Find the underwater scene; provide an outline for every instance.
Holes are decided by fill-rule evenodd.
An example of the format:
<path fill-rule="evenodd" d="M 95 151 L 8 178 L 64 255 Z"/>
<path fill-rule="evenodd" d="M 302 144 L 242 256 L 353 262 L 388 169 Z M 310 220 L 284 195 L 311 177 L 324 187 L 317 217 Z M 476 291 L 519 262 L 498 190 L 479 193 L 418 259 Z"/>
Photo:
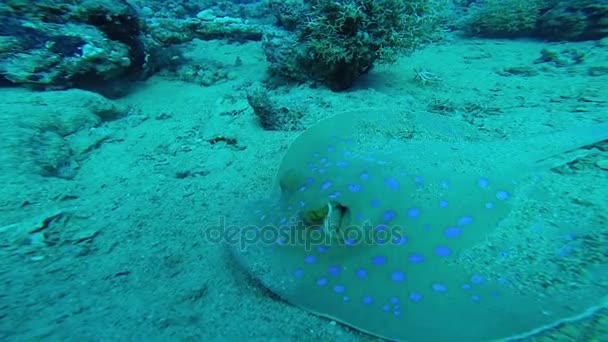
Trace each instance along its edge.
<path fill-rule="evenodd" d="M 608 342 L 608 0 L 1 0 L 0 9 L 0 341 L 209 341 Z"/>

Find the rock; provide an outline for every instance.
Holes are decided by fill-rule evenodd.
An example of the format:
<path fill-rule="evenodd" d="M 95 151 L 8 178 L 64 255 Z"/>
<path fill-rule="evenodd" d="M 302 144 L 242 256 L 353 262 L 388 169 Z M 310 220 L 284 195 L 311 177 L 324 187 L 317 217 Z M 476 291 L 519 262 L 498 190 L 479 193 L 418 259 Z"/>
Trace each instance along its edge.
<path fill-rule="evenodd" d="M 597 166 L 602 169 L 608 171 L 608 159 L 603 159 L 596 162 L 596 166 Z"/>
<path fill-rule="evenodd" d="M 215 23 L 224 24 L 242 24 L 243 22 L 242 20 L 238 18 L 228 17 L 219 17 L 213 20 Z"/>
<path fill-rule="evenodd" d="M 196 15 L 197 18 L 203 21 L 212 21 L 216 19 L 216 17 L 211 9 L 207 9 L 200 12 Z"/>
<path fill-rule="evenodd" d="M 140 39 L 141 33 L 138 17 L 134 9 L 124 0 L 76 0 L 68 2 L 32 2 L 10 1 L 0 7 L 0 82 L 42 89 L 62 89 L 74 87 L 86 89 L 98 90 L 109 82 L 139 75 L 144 68 L 147 53 L 145 45 Z"/>
<path fill-rule="evenodd" d="M 105 138 L 91 134 L 102 122 L 115 119 L 127 114 L 128 109 L 113 102 L 96 93 L 75 89 L 60 91 L 34 92 L 24 89 L 4 89 L 0 94 L 0 144 L 0 161 L 3 166 L 21 175 L 34 175 L 46 177 L 69 179 L 74 177 L 81 161 L 88 156 L 87 146 L 97 146 Z M 81 135 L 80 132 L 89 134 Z M 78 139 L 74 140 L 76 134 Z"/>
<path fill-rule="evenodd" d="M 536 23 L 537 36 L 544 39 L 560 41 L 567 40 L 573 41 L 590 40 L 597 40 L 608 37 L 608 5 L 605 1 L 585 0 L 572 0 L 570 1 L 549 1 L 547 7 L 542 9 L 540 14 Z"/>

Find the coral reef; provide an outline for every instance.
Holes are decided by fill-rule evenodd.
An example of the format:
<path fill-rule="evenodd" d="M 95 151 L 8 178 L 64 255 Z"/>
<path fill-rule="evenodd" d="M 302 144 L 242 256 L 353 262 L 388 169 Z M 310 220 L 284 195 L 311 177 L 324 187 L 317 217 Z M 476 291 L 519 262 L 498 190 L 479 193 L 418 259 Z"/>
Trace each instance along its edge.
<path fill-rule="evenodd" d="M 500 38 L 535 37 L 555 41 L 571 41 L 600 39 L 608 36 L 608 0 L 574 0 L 570 1 L 556 0 L 483 0 L 472 3 L 462 25 L 463 30 L 470 35 Z"/>
<path fill-rule="evenodd" d="M 286 78 L 303 82 L 311 80 L 320 82 L 337 91 L 351 88 L 360 76 L 366 73 L 377 63 L 392 62 L 401 54 L 410 53 L 432 39 L 438 28 L 437 4 L 429 0 L 402 1 L 390 0 L 347 0 L 341 1 L 325 0 L 291 1 L 269 0 L 268 5 L 282 30 L 268 32 L 264 38 L 264 49 L 272 72 Z"/>
<path fill-rule="evenodd" d="M 551 40 L 593 40 L 608 37 L 608 0 L 576 0 L 566 1 L 548 0 L 549 4 L 539 17 L 537 29 L 539 36 Z"/>
<path fill-rule="evenodd" d="M 537 20 L 540 14 L 540 8 L 542 0 L 483 0 L 477 2 L 470 8 L 469 15 L 466 17 L 463 28 L 469 35 L 478 35 L 487 37 L 502 38 L 508 38 L 521 37 L 529 35 L 535 30 Z"/>
<path fill-rule="evenodd" d="M 234 4 L 230 6 L 218 6 L 209 1 L 175 3 L 116 0 L 30 1 L 26 0 L 11 0 L 0 3 L 0 84 L 23 86 L 43 90 L 78 88 L 95 91 L 109 97 L 119 97 L 128 89 L 129 81 L 145 78 L 165 68 L 174 66 L 181 54 L 174 45 L 188 42 L 196 38 L 207 40 L 222 39 L 231 41 L 262 40 L 262 31 L 259 25 L 249 24 L 241 17 L 234 17 L 227 14 L 242 8 L 251 8 L 252 4 Z M 206 79 L 200 83 L 209 83 Z"/>
<path fill-rule="evenodd" d="M 55 89 L 74 87 L 90 89 L 110 81 L 140 73 L 144 68 L 146 57 L 146 47 L 140 39 L 140 27 L 137 15 L 133 8 L 124 0 L 112 0 L 94 1 L 90 0 L 37 2 L 16 0 L 12 0 L 0 5 L 0 15 L 3 19 L 0 28 L 0 75 L 3 83 L 32 86 L 36 88 Z"/>

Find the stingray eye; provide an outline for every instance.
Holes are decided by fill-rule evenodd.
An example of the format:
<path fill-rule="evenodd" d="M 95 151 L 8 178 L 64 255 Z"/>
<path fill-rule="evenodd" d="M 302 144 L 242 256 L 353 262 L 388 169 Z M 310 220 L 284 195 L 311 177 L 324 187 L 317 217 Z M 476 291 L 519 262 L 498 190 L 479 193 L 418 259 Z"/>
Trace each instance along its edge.
<path fill-rule="evenodd" d="M 329 213 L 330 206 L 326 204 L 320 208 L 307 211 L 302 213 L 302 219 L 306 225 L 317 225 L 322 224 Z"/>

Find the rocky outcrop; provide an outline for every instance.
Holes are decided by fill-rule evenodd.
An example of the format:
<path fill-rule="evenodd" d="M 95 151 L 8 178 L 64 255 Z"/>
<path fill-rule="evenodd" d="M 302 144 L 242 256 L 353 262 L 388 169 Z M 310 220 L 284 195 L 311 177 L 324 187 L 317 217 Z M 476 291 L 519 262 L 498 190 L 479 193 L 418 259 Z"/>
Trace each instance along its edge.
<path fill-rule="evenodd" d="M 0 5 L 0 83 L 22 85 L 43 89 L 61 89 L 73 87 L 93 89 L 107 85 L 111 81 L 136 76 L 144 70 L 147 54 L 145 45 L 141 39 L 140 23 L 136 11 L 124 0 L 79 0 L 67 2 L 57 1 L 29 1 L 11 0 Z"/>

